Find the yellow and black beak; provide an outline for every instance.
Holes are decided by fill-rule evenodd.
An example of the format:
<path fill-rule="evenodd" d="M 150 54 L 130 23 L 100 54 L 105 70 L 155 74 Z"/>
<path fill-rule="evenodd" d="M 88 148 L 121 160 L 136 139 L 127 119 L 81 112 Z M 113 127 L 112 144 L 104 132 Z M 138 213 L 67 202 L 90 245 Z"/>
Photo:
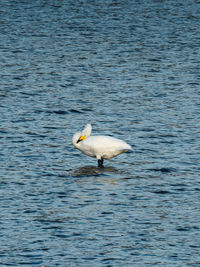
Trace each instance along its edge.
<path fill-rule="evenodd" d="M 86 138 L 86 136 L 82 136 L 78 139 L 77 143 L 78 143 Z"/>

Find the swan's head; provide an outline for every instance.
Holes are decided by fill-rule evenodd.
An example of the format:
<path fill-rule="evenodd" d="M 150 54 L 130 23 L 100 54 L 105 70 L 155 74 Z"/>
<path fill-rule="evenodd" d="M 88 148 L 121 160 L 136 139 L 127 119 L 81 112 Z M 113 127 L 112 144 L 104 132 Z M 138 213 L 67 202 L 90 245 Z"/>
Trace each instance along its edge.
<path fill-rule="evenodd" d="M 92 129 L 92 128 L 91 124 L 87 124 L 83 130 L 82 132 L 78 132 L 74 134 L 72 141 L 74 146 L 77 147 L 79 147 L 80 144 L 79 143 L 90 136 Z"/>

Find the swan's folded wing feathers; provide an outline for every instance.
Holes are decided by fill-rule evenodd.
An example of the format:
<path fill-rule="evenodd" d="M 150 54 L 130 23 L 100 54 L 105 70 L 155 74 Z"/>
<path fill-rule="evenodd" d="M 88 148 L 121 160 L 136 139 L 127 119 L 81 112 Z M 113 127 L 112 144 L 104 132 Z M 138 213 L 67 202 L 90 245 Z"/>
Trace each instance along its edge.
<path fill-rule="evenodd" d="M 131 150 L 131 148 L 128 144 L 123 141 L 112 137 L 106 136 L 91 136 L 87 138 L 83 141 L 83 142 L 85 153 L 91 156 L 91 154 L 100 156 L 108 159 L 110 158 L 118 155 L 129 150 Z"/>

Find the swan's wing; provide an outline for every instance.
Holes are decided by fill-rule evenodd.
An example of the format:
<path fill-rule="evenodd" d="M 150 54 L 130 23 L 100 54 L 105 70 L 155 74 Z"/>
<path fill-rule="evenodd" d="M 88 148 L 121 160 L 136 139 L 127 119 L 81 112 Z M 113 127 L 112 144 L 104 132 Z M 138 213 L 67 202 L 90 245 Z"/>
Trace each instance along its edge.
<path fill-rule="evenodd" d="M 81 147 L 83 150 L 87 151 L 86 154 L 88 154 L 90 153 L 97 156 L 98 157 L 111 158 L 120 154 L 127 151 L 131 150 L 131 146 L 126 143 L 127 142 L 122 141 L 122 140 L 107 136 L 91 136 L 87 138 L 82 142 Z"/>

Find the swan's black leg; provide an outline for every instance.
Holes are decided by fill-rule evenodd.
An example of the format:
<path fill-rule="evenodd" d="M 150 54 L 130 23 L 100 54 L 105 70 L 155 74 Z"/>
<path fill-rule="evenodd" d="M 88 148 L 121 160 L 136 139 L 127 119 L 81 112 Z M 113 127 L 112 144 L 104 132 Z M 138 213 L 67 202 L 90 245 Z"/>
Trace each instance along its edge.
<path fill-rule="evenodd" d="M 102 158 L 98 160 L 98 167 L 102 168 L 103 166 L 103 158 Z"/>

